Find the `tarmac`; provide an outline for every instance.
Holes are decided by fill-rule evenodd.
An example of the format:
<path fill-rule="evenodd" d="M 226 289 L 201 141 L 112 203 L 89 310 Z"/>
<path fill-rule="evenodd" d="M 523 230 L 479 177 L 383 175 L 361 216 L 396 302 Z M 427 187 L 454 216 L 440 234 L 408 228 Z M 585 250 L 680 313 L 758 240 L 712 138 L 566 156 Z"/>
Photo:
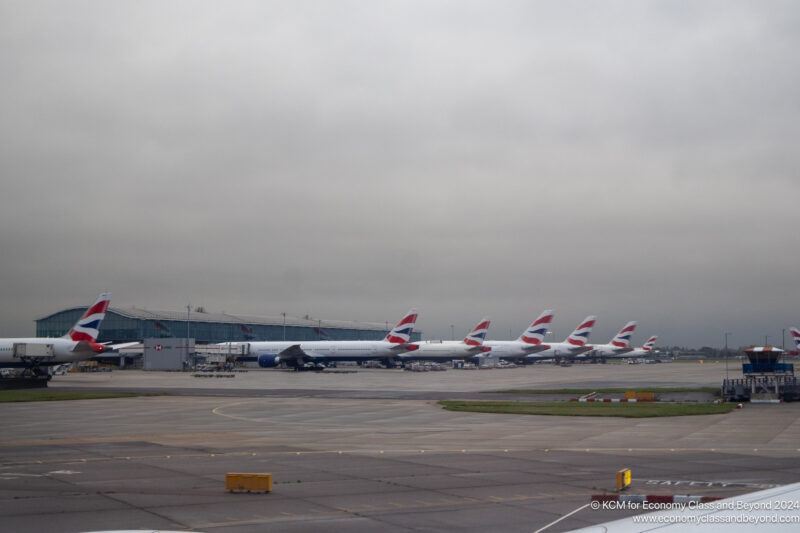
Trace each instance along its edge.
<path fill-rule="evenodd" d="M 534 532 L 589 503 L 590 495 L 614 491 L 616 471 L 630 467 L 634 481 L 626 493 L 730 496 L 797 481 L 800 467 L 800 404 L 749 404 L 728 414 L 649 419 L 507 415 L 444 412 L 437 399 L 523 397 L 496 393 L 504 389 L 681 386 L 719 386 L 726 372 L 724 363 L 677 363 L 653 365 L 537 365 L 526 368 L 415 373 L 392 370 L 322 373 L 254 370 L 229 377 L 198 378 L 189 373 L 126 371 L 55 376 L 51 390 L 109 390 L 164 394 L 131 398 L 2 404 L 4 429 L 0 437 L 0 531 L 71 532 L 140 528 L 214 532 L 377 531 L 384 533 L 416 531 L 484 531 Z M 230 493 L 225 490 L 226 472 L 273 473 L 274 485 L 271 493 Z M 564 531 L 636 514 L 636 510 L 593 510 L 588 507 L 549 527 L 546 532 Z M 707 402 L 710 398 L 688 394 L 684 400 Z M 568 399 L 564 394 L 524 399 Z"/>

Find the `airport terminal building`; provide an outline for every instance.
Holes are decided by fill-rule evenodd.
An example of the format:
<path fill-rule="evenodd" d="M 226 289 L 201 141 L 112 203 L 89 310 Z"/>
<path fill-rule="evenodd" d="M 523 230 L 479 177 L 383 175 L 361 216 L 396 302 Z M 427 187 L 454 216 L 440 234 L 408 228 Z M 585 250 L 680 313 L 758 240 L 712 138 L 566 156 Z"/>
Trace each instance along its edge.
<path fill-rule="evenodd" d="M 128 342 L 141 341 L 146 338 L 194 338 L 197 344 L 210 344 L 229 341 L 261 341 L 362 340 L 379 340 L 385 337 L 395 322 L 375 323 L 313 319 L 309 317 L 236 315 L 224 313 L 209 313 L 198 310 L 190 311 L 154 311 L 135 308 L 109 307 L 100 330 L 99 342 Z M 67 333 L 87 308 L 86 306 L 65 309 L 36 320 L 36 336 L 41 337 L 59 337 Z M 421 337 L 419 332 L 414 332 L 410 340 L 418 341 Z"/>

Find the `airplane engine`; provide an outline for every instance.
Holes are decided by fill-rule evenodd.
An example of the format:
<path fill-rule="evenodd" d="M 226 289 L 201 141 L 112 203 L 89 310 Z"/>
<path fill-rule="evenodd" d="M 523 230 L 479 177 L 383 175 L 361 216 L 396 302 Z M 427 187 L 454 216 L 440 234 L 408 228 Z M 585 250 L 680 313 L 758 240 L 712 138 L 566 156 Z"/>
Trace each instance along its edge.
<path fill-rule="evenodd" d="M 260 354 L 258 357 L 258 363 L 259 367 L 268 368 L 272 368 L 277 367 L 280 363 L 280 358 L 278 355 L 270 354 Z"/>

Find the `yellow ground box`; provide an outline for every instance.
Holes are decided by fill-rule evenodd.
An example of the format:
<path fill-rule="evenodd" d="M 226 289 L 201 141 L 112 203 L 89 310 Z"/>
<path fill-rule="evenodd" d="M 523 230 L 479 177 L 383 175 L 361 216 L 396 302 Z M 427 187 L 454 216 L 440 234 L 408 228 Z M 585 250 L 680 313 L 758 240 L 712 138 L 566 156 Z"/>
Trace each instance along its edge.
<path fill-rule="evenodd" d="M 624 469 L 617 472 L 616 477 L 616 487 L 617 491 L 626 489 L 631 483 L 631 473 L 630 469 Z"/>
<path fill-rule="evenodd" d="M 646 392 L 626 391 L 625 394 L 626 399 L 630 400 L 634 399 L 638 400 L 651 401 L 655 401 L 655 393 L 651 391 L 650 392 Z"/>
<path fill-rule="evenodd" d="M 231 491 L 252 491 L 271 492 L 273 484 L 272 473 L 226 473 L 226 490 Z"/>

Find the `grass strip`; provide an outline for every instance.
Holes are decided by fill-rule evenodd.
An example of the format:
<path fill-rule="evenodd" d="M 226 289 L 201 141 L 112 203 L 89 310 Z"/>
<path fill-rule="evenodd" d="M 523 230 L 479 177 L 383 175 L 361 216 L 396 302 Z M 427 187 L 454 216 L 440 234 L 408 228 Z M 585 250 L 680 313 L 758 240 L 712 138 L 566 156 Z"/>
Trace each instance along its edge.
<path fill-rule="evenodd" d="M 553 389 L 517 389 L 494 391 L 496 393 L 523 394 L 573 394 L 577 395 L 593 393 L 624 393 L 628 391 L 663 393 L 673 393 L 690 392 L 719 393 L 720 387 L 695 387 L 691 388 L 679 387 L 627 387 L 625 388 L 609 388 Z"/>
<path fill-rule="evenodd" d="M 597 416 L 635 418 L 665 417 L 716 414 L 728 413 L 735 408 L 735 404 L 731 403 L 711 404 L 656 403 L 652 402 L 642 403 L 595 403 L 573 402 L 540 402 L 466 401 L 439 401 L 444 409 L 452 411 L 490 413 L 561 416 Z"/>
<path fill-rule="evenodd" d="M 144 394 L 120 392 L 88 392 L 56 391 L 44 389 L 16 389 L 12 390 L 0 390 L 0 403 L 7 402 L 25 402 L 97 399 L 126 398 L 140 396 L 152 396 L 155 394 Z"/>

